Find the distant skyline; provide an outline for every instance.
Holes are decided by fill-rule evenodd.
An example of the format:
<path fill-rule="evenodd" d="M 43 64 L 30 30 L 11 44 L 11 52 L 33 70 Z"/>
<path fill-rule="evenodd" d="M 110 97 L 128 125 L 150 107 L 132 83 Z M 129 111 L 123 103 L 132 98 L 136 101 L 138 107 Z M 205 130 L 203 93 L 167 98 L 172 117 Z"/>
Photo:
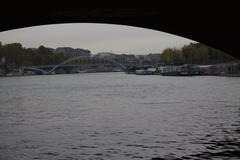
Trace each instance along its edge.
<path fill-rule="evenodd" d="M 0 32 L 0 40 L 3 44 L 14 43 L 21 43 L 23 47 L 30 48 L 37 48 L 41 45 L 52 48 L 63 47 L 67 47 L 89 49 L 93 55 L 100 52 L 112 52 L 118 54 L 132 54 L 139 55 L 153 53 L 161 53 L 164 49 L 169 48 L 180 48 L 185 45 L 196 41 L 163 32 L 158 31 L 149 29 L 130 26 L 120 25 L 105 24 L 95 23 L 67 23 L 65 24 L 59 24 L 36 26 Z"/>

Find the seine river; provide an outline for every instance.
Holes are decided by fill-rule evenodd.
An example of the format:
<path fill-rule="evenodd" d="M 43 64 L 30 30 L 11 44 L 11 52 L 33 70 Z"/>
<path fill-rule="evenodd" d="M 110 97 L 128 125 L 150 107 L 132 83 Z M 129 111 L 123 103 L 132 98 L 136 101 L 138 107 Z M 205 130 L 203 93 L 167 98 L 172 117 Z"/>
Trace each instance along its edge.
<path fill-rule="evenodd" d="M 35 159 L 46 160 L 133 160 L 138 159 L 149 160 L 156 158 L 170 160 L 193 159 L 197 160 L 208 159 L 214 160 L 221 159 L 233 160 L 240 159 L 240 78 L 232 77 L 199 76 L 193 77 L 170 77 L 154 75 L 148 76 L 129 75 L 124 73 L 87 73 L 83 74 L 72 74 L 60 75 L 13 77 L 0 77 L 0 160 L 31 160 Z"/>

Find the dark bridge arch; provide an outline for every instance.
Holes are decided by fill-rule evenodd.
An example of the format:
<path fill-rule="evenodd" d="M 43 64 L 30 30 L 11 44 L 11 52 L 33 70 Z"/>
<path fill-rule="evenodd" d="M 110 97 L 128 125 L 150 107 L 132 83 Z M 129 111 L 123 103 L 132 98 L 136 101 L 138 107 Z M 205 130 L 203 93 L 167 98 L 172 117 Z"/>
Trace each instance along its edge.
<path fill-rule="evenodd" d="M 79 23 L 83 22 L 92 23 L 99 23 L 118 24 L 142 27 L 167 32 L 201 42 L 224 51 L 240 59 L 240 49 L 238 46 L 238 41 L 233 40 L 240 38 L 239 26 L 237 22 L 239 19 L 239 11 L 238 6 L 232 2 L 224 2 L 212 0 L 204 1 L 205 0 L 197 1 L 173 1 L 161 1 L 157 4 L 148 1 L 143 3 L 141 7 L 137 7 L 135 6 L 142 2 L 133 3 L 133 7 L 128 3 L 121 2 L 121 4 L 116 4 L 116 1 L 110 5 L 109 2 L 98 4 L 98 8 L 91 3 L 87 4 L 82 3 L 81 5 L 68 2 L 47 3 L 41 2 L 36 5 L 35 2 L 26 2 L 22 1 L 1 5 L 0 10 L 0 17 L 1 21 L 0 30 L 1 31 L 24 27 L 48 24 L 69 23 Z"/>

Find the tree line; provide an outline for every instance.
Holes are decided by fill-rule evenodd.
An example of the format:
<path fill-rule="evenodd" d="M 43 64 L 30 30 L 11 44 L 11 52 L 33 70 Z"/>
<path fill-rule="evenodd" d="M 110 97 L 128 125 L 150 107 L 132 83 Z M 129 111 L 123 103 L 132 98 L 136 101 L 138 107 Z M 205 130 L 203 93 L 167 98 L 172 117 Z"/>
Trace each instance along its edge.
<path fill-rule="evenodd" d="M 71 57 L 71 55 L 66 54 L 62 53 L 54 53 L 51 48 L 47 48 L 43 46 L 41 46 L 35 49 L 29 48 L 25 48 L 19 43 L 4 44 L 4 46 L 0 41 L 0 60 L 5 59 L 4 65 L 9 66 L 13 66 L 17 68 L 24 66 L 50 65 L 54 64 L 58 64 Z M 221 51 L 200 43 L 191 43 L 184 46 L 180 49 L 170 48 L 165 49 L 160 56 L 160 62 L 166 64 L 211 64 L 222 63 L 237 60 L 229 55 Z"/>
<path fill-rule="evenodd" d="M 12 66 L 18 68 L 22 66 L 28 66 L 45 65 L 58 64 L 69 58 L 70 57 L 65 54 L 61 53 L 56 54 L 52 52 L 50 48 L 47 48 L 43 46 L 39 46 L 41 47 L 35 49 L 29 48 L 25 48 L 19 43 L 15 43 L 7 44 L 3 45 L 0 41 L 0 59 L 2 62 L 3 58 L 5 62 L 3 63 L 7 66 Z"/>
<path fill-rule="evenodd" d="M 214 64 L 228 62 L 237 60 L 235 58 L 221 51 L 201 43 L 191 43 L 189 44 L 184 46 L 180 49 L 170 48 L 165 49 L 162 53 L 160 57 L 160 62 L 166 64 L 199 64 L 203 65 L 210 64 Z"/>

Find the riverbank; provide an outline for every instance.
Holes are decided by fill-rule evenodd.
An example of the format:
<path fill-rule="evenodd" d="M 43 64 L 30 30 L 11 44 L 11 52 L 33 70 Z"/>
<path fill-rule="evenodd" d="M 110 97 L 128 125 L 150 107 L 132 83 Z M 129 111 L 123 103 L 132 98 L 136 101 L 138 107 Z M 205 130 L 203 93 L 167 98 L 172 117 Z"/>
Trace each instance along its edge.
<path fill-rule="evenodd" d="M 107 68 L 99 69 L 94 69 L 76 70 L 72 70 L 67 72 L 61 71 L 54 71 L 50 73 L 46 72 L 48 71 L 40 72 L 39 70 L 30 68 L 30 70 L 26 70 L 22 69 L 23 70 L 14 71 L 6 74 L 0 73 L 0 77 L 9 77 L 22 76 L 43 75 L 65 74 L 80 74 L 89 73 L 110 72 L 125 72 L 126 74 L 147 75 L 152 75 L 173 76 L 221 76 L 236 77 L 240 77 L 240 63 L 229 63 L 227 64 L 203 65 L 188 64 L 180 65 L 165 65 L 159 66 L 155 68 L 138 67 L 128 68 L 124 70 L 118 69 Z"/>

